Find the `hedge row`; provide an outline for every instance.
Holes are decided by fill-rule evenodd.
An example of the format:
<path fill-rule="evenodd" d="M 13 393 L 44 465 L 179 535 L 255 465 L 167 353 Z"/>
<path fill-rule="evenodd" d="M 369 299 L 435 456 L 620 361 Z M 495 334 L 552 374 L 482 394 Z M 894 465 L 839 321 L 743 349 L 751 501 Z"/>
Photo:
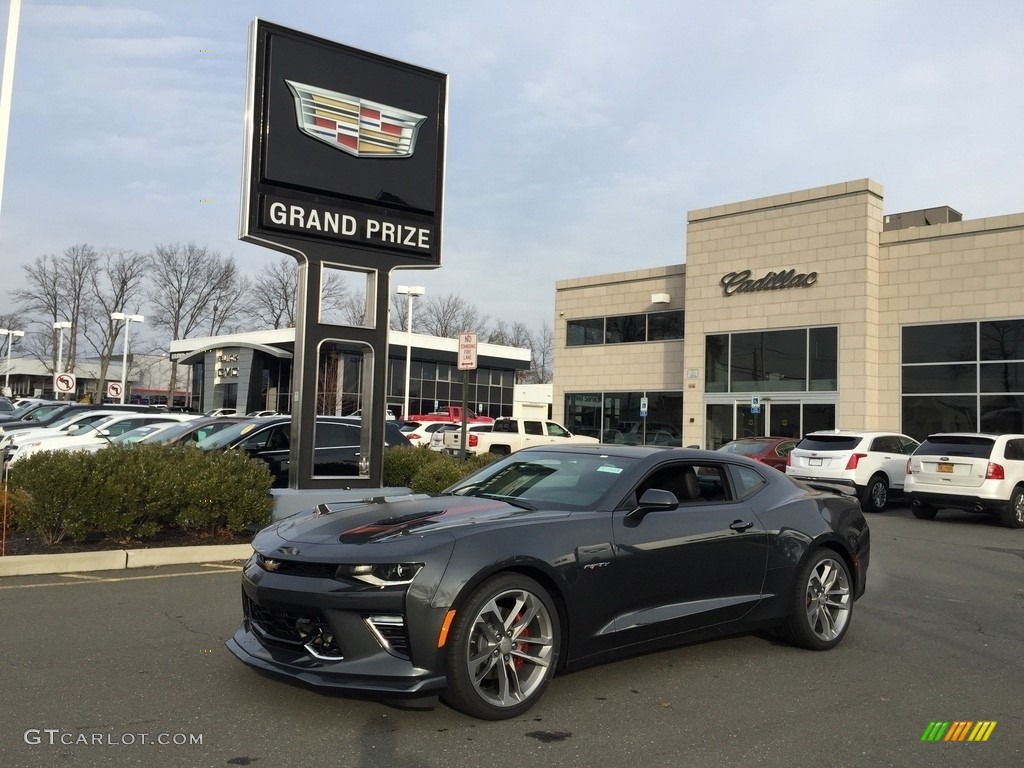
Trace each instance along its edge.
<path fill-rule="evenodd" d="M 79 541 L 96 532 L 123 543 L 150 538 L 168 527 L 188 532 L 239 532 L 252 525 L 269 524 L 273 503 L 269 494 L 272 478 L 265 464 L 239 451 L 199 451 L 192 447 L 153 445 L 114 446 L 95 452 L 44 451 L 14 463 L 9 471 L 7 501 L 11 526 L 50 545 L 68 539 Z M 440 491 L 497 458 L 491 454 L 471 458 L 464 462 L 438 452 L 415 447 L 390 449 L 384 453 L 383 478 L 385 486 L 406 487 L 419 494 Z"/>
<path fill-rule="evenodd" d="M 415 493 L 437 493 L 500 457 L 492 454 L 483 454 L 469 457 L 464 463 L 453 456 L 421 447 L 402 447 L 390 449 L 384 452 L 383 475 L 383 486 L 409 487 Z"/>
<path fill-rule="evenodd" d="M 241 531 L 248 526 L 268 524 L 273 504 L 269 494 L 272 478 L 265 464 L 239 451 L 202 452 L 191 447 L 139 446 L 112 446 L 96 452 L 40 452 L 11 465 L 8 481 L 11 526 L 50 544 L 65 539 L 80 540 L 97 531 L 119 542 L 149 538 L 168 526 L 187 532 Z"/>

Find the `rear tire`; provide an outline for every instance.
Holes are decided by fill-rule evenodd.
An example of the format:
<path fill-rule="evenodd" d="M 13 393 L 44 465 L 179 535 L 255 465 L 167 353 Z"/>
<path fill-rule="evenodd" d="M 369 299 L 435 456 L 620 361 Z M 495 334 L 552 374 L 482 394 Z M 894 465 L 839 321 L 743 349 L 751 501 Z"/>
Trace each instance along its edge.
<path fill-rule="evenodd" d="M 1024 528 L 1024 488 L 1017 486 L 1011 495 L 1008 506 L 1004 507 L 1000 514 L 1000 521 L 1003 526 L 1016 529 Z"/>
<path fill-rule="evenodd" d="M 812 650 L 828 650 L 836 646 L 846 634 L 852 616 L 853 600 L 853 588 L 849 570 L 839 554 L 829 549 L 820 549 L 813 553 L 801 569 L 793 588 L 789 617 L 781 627 L 782 634 L 792 643 L 800 647 Z"/>
<path fill-rule="evenodd" d="M 925 520 L 931 520 L 935 518 L 938 510 L 932 505 L 923 503 L 913 503 L 911 509 L 915 518 Z"/>
<path fill-rule="evenodd" d="M 883 475 L 875 475 L 869 481 L 867 485 L 861 492 L 859 496 L 862 508 L 864 512 L 873 513 L 882 513 L 886 507 L 888 502 L 889 492 L 888 482 Z"/>
<path fill-rule="evenodd" d="M 533 579 L 516 573 L 504 573 L 488 580 L 475 589 L 456 614 L 447 644 L 446 663 L 448 687 L 442 698 L 447 704 L 464 713 L 484 720 L 500 720 L 516 717 L 532 707 L 540 698 L 554 674 L 558 659 L 561 635 L 558 611 L 547 591 Z"/>

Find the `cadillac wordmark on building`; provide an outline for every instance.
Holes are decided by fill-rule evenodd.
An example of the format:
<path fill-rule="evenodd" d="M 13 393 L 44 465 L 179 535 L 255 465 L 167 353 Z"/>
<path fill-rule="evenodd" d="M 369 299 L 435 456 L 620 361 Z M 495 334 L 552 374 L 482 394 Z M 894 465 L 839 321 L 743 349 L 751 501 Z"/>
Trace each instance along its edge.
<path fill-rule="evenodd" d="M 791 288 L 809 287 L 815 284 L 818 276 L 818 272 L 798 273 L 793 269 L 782 272 L 770 272 L 766 275 L 756 280 L 751 280 L 752 270 L 728 273 L 720 279 L 720 284 L 723 288 L 724 295 L 730 296 L 736 293 L 743 293 Z"/>

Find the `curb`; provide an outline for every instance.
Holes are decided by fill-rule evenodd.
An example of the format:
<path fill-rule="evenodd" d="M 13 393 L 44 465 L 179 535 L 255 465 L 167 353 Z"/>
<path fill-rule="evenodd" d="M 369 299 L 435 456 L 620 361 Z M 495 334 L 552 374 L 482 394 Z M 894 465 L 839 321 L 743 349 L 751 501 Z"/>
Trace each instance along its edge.
<path fill-rule="evenodd" d="M 218 545 L 139 549 L 70 553 L 51 555 L 19 555 L 0 558 L 0 577 L 55 574 L 128 569 L 170 565 L 245 560 L 249 558 L 253 550 L 250 544 Z"/>

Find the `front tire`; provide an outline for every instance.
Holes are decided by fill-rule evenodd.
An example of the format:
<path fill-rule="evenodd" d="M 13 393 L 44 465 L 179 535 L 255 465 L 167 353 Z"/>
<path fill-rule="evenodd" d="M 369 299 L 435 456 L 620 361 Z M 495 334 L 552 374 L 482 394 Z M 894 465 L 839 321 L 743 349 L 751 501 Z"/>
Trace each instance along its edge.
<path fill-rule="evenodd" d="M 446 667 L 448 687 L 442 698 L 452 707 L 468 715 L 487 720 L 498 720 L 516 717 L 529 709 L 538 701 L 554 674 L 559 652 L 561 632 L 557 610 L 548 592 L 536 581 L 520 574 L 505 573 L 488 580 L 474 590 L 456 615 L 447 645 Z"/>
<path fill-rule="evenodd" d="M 842 557 L 832 550 L 822 549 L 812 554 L 801 570 L 793 591 L 791 602 L 791 614 L 782 627 L 783 634 L 795 645 L 812 650 L 828 650 L 836 646 L 846 634 L 852 614 L 853 596 L 850 573 Z"/>
<path fill-rule="evenodd" d="M 875 475 L 869 481 L 867 485 L 862 491 L 860 495 L 860 500 L 863 511 L 871 513 L 882 513 L 888 504 L 889 490 L 887 479 L 881 475 Z"/>
<path fill-rule="evenodd" d="M 1024 528 L 1024 488 L 1017 486 L 1011 495 L 1008 506 L 1003 508 L 1000 515 L 1000 521 L 1003 526 L 1017 529 Z"/>

